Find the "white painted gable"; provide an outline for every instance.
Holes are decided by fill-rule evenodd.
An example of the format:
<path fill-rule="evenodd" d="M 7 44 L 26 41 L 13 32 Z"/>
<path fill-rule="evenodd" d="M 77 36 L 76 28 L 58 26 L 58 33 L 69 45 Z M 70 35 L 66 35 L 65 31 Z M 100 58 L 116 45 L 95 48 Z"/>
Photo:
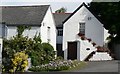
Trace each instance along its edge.
<path fill-rule="evenodd" d="M 73 14 L 64 22 L 63 27 L 64 25 L 63 30 L 63 47 L 64 55 L 64 59 L 67 59 L 68 55 L 68 42 L 72 42 L 77 41 L 81 43 L 79 45 L 78 43 L 77 49 L 78 53 L 77 51 L 77 59 L 83 61 L 92 51 L 96 51 L 96 48 L 94 47 L 93 46 L 90 42 L 84 41 L 82 41 L 78 35 L 80 27 L 79 25 L 81 25 L 78 23 L 85 23 L 85 37 L 92 39 L 92 42 L 94 42 L 98 45 L 103 46 L 104 44 L 105 31 L 103 30 L 105 30 L 102 23 L 89 11 L 88 7 L 85 6 L 85 4 L 81 5 L 83 6 L 78 7 L 78 9 L 73 12 Z M 85 49 L 90 48 L 90 51 L 88 51 Z"/>
<path fill-rule="evenodd" d="M 63 39 L 63 43 L 67 41 L 65 40 L 70 41 L 74 41 L 78 39 L 76 37 L 79 32 L 79 23 L 84 22 L 85 24 L 85 35 L 87 38 L 91 38 L 92 40 L 93 41 L 99 45 L 101 45 L 101 47 L 104 43 L 104 29 L 103 25 L 90 11 L 83 5 L 78 11 L 67 20 L 64 24 L 64 28 Z M 89 17 L 91 17 L 91 20 L 88 20 Z"/>

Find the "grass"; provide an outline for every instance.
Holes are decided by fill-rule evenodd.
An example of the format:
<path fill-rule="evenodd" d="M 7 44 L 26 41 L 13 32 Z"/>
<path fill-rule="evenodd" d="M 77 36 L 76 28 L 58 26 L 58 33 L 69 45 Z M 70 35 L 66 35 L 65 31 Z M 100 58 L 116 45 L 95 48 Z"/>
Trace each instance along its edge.
<path fill-rule="evenodd" d="M 67 72 L 79 70 L 87 65 L 87 63 L 85 62 L 79 61 L 75 61 L 73 66 L 67 70 L 60 71 L 63 72 Z"/>

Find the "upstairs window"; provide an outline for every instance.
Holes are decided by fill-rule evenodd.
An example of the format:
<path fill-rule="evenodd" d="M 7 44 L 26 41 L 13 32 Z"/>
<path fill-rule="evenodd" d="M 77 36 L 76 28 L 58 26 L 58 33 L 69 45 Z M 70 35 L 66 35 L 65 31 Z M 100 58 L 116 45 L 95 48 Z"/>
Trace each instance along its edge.
<path fill-rule="evenodd" d="M 48 39 L 47 37 L 48 43 L 52 40 L 50 40 L 50 27 L 48 27 L 47 31 Z"/>
<path fill-rule="evenodd" d="M 59 36 L 63 36 L 63 29 L 58 29 L 58 31 L 57 35 Z"/>
<path fill-rule="evenodd" d="M 85 34 L 85 23 L 79 23 L 79 33 L 84 34 Z"/>

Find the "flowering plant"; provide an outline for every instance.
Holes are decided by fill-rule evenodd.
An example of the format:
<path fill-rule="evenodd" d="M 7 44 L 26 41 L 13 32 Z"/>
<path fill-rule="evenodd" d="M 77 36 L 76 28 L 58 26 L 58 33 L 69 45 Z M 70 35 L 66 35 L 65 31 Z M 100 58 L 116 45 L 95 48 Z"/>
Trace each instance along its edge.
<path fill-rule="evenodd" d="M 91 44 L 94 46 L 97 44 L 94 42 Z"/>
<path fill-rule="evenodd" d="M 69 60 L 68 61 L 60 60 L 55 60 L 57 61 L 52 61 L 47 64 L 37 66 L 33 66 L 28 70 L 37 72 L 42 71 L 57 71 L 66 70 L 70 68 L 72 65 L 73 67 L 73 61 Z"/>
<path fill-rule="evenodd" d="M 81 33 L 79 33 L 76 35 L 83 36 L 85 35 Z"/>
<path fill-rule="evenodd" d="M 90 42 L 92 41 L 90 38 L 86 39 Z"/>
<path fill-rule="evenodd" d="M 24 72 L 26 68 L 28 65 L 28 54 L 27 56 L 23 50 L 22 52 L 18 52 L 14 54 L 14 58 L 11 59 L 12 63 L 11 67 L 12 65 L 12 69 L 9 70 L 9 72 L 14 72 L 19 71 Z"/>

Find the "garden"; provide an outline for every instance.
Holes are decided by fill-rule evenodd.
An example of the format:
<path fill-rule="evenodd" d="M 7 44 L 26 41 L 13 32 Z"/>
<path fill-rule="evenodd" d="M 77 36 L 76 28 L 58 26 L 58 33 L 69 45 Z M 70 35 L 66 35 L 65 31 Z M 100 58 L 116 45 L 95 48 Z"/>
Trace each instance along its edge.
<path fill-rule="evenodd" d="M 43 43 L 40 37 L 40 33 L 38 36 L 37 34 L 33 37 L 35 38 L 30 38 L 26 36 L 23 36 L 22 33 L 23 33 L 25 29 L 30 29 L 30 27 L 26 26 L 18 26 L 17 29 L 18 34 L 9 39 L 4 39 L 3 43 L 2 60 L 2 72 L 6 72 L 10 73 L 17 72 L 33 72 L 50 71 L 60 71 L 69 70 L 73 68 L 78 67 L 82 64 L 86 64 L 85 63 L 77 61 L 78 60 L 71 61 L 73 60 L 63 60 L 63 58 L 59 57 L 55 57 L 55 54 L 56 56 L 53 46 L 48 43 Z M 27 68 L 29 64 L 28 59 L 32 59 L 30 60 L 31 66 L 28 68 Z"/>

